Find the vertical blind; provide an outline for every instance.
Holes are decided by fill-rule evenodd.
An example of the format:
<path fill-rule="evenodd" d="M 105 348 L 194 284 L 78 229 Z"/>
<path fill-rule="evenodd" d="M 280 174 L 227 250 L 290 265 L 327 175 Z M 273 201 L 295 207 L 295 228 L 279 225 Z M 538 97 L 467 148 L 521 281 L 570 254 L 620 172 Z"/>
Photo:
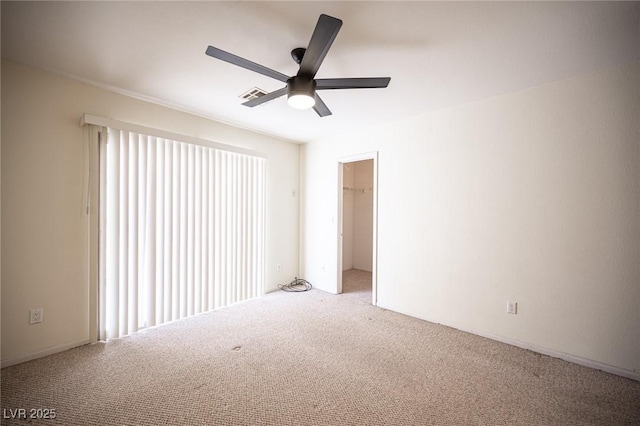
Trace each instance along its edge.
<path fill-rule="evenodd" d="M 100 219 L 101 225 L 100 254 L 100 338 L 104 340 L 130 334 L 142 328 L 157 325 L 259 296 L 264 292 L 265 221 L 265 159 L 217 149 L 110 128 L 102 132 L 100 140 Z"/>

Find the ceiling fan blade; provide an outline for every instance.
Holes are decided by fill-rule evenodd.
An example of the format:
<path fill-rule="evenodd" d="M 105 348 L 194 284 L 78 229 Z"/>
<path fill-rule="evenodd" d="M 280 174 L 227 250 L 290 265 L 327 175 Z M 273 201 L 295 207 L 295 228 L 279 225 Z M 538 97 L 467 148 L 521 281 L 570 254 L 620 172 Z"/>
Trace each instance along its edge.
<path fill-rule="evenodd" d="M 209 45 L 205 53 L 210 56 L 221 60 L 261 74 L 286 83 L 289 77 L 284 74 L 248 60 L 222 50 Z"/>
<path fill-rule="evenodd" d="M 300 64 L 300 68 L 297 75 L 312 78 L 315 76 L 342 25 L 342 20 L 323 14 L 321 14 L 319 18 L 306 51 Z"/>
<path fill-rule="evenodd" d="M 343 89 L 377 88 L 386 88 L 390 81 L 390 77 L 380 77 L 376 78 L 345 78 L 323 79 L 316 79 L 316 90 Z"/>
<path fill-rule="evenodd" d="M 242 105 L 250 107 L 254 107 L 262 104 L 277 98 L 286 94 L 287 94 L 287 87 L 285 87 L 269 93 L 257 98 L 248 101 L 243 103 Z"/>
<path fill-rule="evenodd" d="M 321 117 L 332 115 L 332 113 L 317 93 L 315 95 L 315 104 L 313 108 L 316 113 Z"/>

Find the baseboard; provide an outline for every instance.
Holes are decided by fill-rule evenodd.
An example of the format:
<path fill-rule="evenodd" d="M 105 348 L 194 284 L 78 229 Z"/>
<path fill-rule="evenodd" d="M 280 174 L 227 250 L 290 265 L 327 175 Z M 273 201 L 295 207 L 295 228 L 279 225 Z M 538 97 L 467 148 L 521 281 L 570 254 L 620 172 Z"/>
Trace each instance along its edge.
<path fill-rule="evenodd" d="M 552 357 L 557 358 L 573 363 L 631 379 L 640 382 L 640 372 L 617 367 L 593 360 L 581 357 L 519 340 L 468 327 L 450 323 L 441 322 L 424 316 L 396 310 L 378 304 L 378 307 L 413 317 L 436 324 L 440 324 L 449 327 L 510 345 Z"/>
<path fill-rule="evenodd" d="M 3 368 L 15 365 L 32 360 L 61 352 L 77 347 L 85 345 L 91 343 L 90 339 L 80 341 L 48 348 L 44 350 L 40 351 L 24 356 L 6 360 L 2 360 L 0 364 L 0 368 Z"/>
<path fill-rule="evenodd" d="M 552 349 L 547 348 L 523 341 L 468 327 L 449 323 L 440 322 L 427 317 L 397 310 L 378 304 L 378 307 L 396 312 L 430 322 L 442 325 L 521 348 L 577 364 L 634 380 L 640 382 L 640 372 L 634 371 L 613 366 L 603 363 Z M 4 368 L 71 349 L 91 343 L 90 338 L 82 341 L 56 346 L 21 357 L 1 361 L 0 368 Z"/>
<path fill-rule="evenodd" d="M 95 343 L 98 341 L 94 339 L 88 339 L 80 341 L 48 348 L 44 350 L 29 354 L 25 356 L 0 361 L 0 368 L 4 368 L 43 357 L 51 355 L 77 347 Z M 188 319 L 190 317 L 186 317 L 154 326 L 147 327 L 138 331 L 142 332 L 153 329 L 157 327 L 161 327 L 175 321 L 180 321 Z M 262 295 L 253 298 L 237 302 L 236 302 L 227 306 L 215 309 L 215 310 L 228 308 L 232 306 L 260 298 Z M 203 312 L 193 315 L 203 315 L 212 312 L 213 310 Z"/>

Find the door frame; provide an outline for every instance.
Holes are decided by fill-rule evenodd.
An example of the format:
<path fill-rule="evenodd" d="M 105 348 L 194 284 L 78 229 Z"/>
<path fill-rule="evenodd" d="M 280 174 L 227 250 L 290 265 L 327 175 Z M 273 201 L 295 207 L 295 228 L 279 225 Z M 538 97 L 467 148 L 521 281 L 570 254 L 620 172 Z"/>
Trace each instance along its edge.
<path fill-rule="evenodd" d="M 373 215 L 372 250 L 372 305 L 377 306 L 377 279 L 378 241 L 377 232 L 378 224 L 377 220 L 378 204 L 378 151 L 340 157 L 337 161 L 338 176 L 337 223 L 337 284 L 336 293 L 342 293 L 342 278 L 343 240 L 343 168 L 344 164 L 365 160 L 373 160 L 373 202 L 372 211 Z"/>

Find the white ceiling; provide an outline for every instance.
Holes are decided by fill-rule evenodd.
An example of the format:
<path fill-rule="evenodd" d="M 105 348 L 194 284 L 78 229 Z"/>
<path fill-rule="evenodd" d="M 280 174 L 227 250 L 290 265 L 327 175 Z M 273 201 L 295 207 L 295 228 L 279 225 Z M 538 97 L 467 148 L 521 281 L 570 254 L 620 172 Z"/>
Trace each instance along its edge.
<path fill-rule="evenodd" d="M 281 138 L 304 142 L 362 127 L 450 107 L 640 60 L 640 2 L 475 2 L 83 2 L 2 2 L 2 58 L 67 75 L 73 78 Z M 271 92 L 284 86 L 277 81 L 204 55 L 209 44 L 289 75 L 298 72 L 289 52 L 296 47 L 306 47 L 321 12 L 344 20 L 341 29 L 316 78 L 391 76 L 388 89 L 338 90 L 320 92 L 333 115 L 321 119 L 312 110 L 298 111 L 287 106 L 285 96 L 255 108 L 242 107 L 239 95 L 255 86 Z"/>

